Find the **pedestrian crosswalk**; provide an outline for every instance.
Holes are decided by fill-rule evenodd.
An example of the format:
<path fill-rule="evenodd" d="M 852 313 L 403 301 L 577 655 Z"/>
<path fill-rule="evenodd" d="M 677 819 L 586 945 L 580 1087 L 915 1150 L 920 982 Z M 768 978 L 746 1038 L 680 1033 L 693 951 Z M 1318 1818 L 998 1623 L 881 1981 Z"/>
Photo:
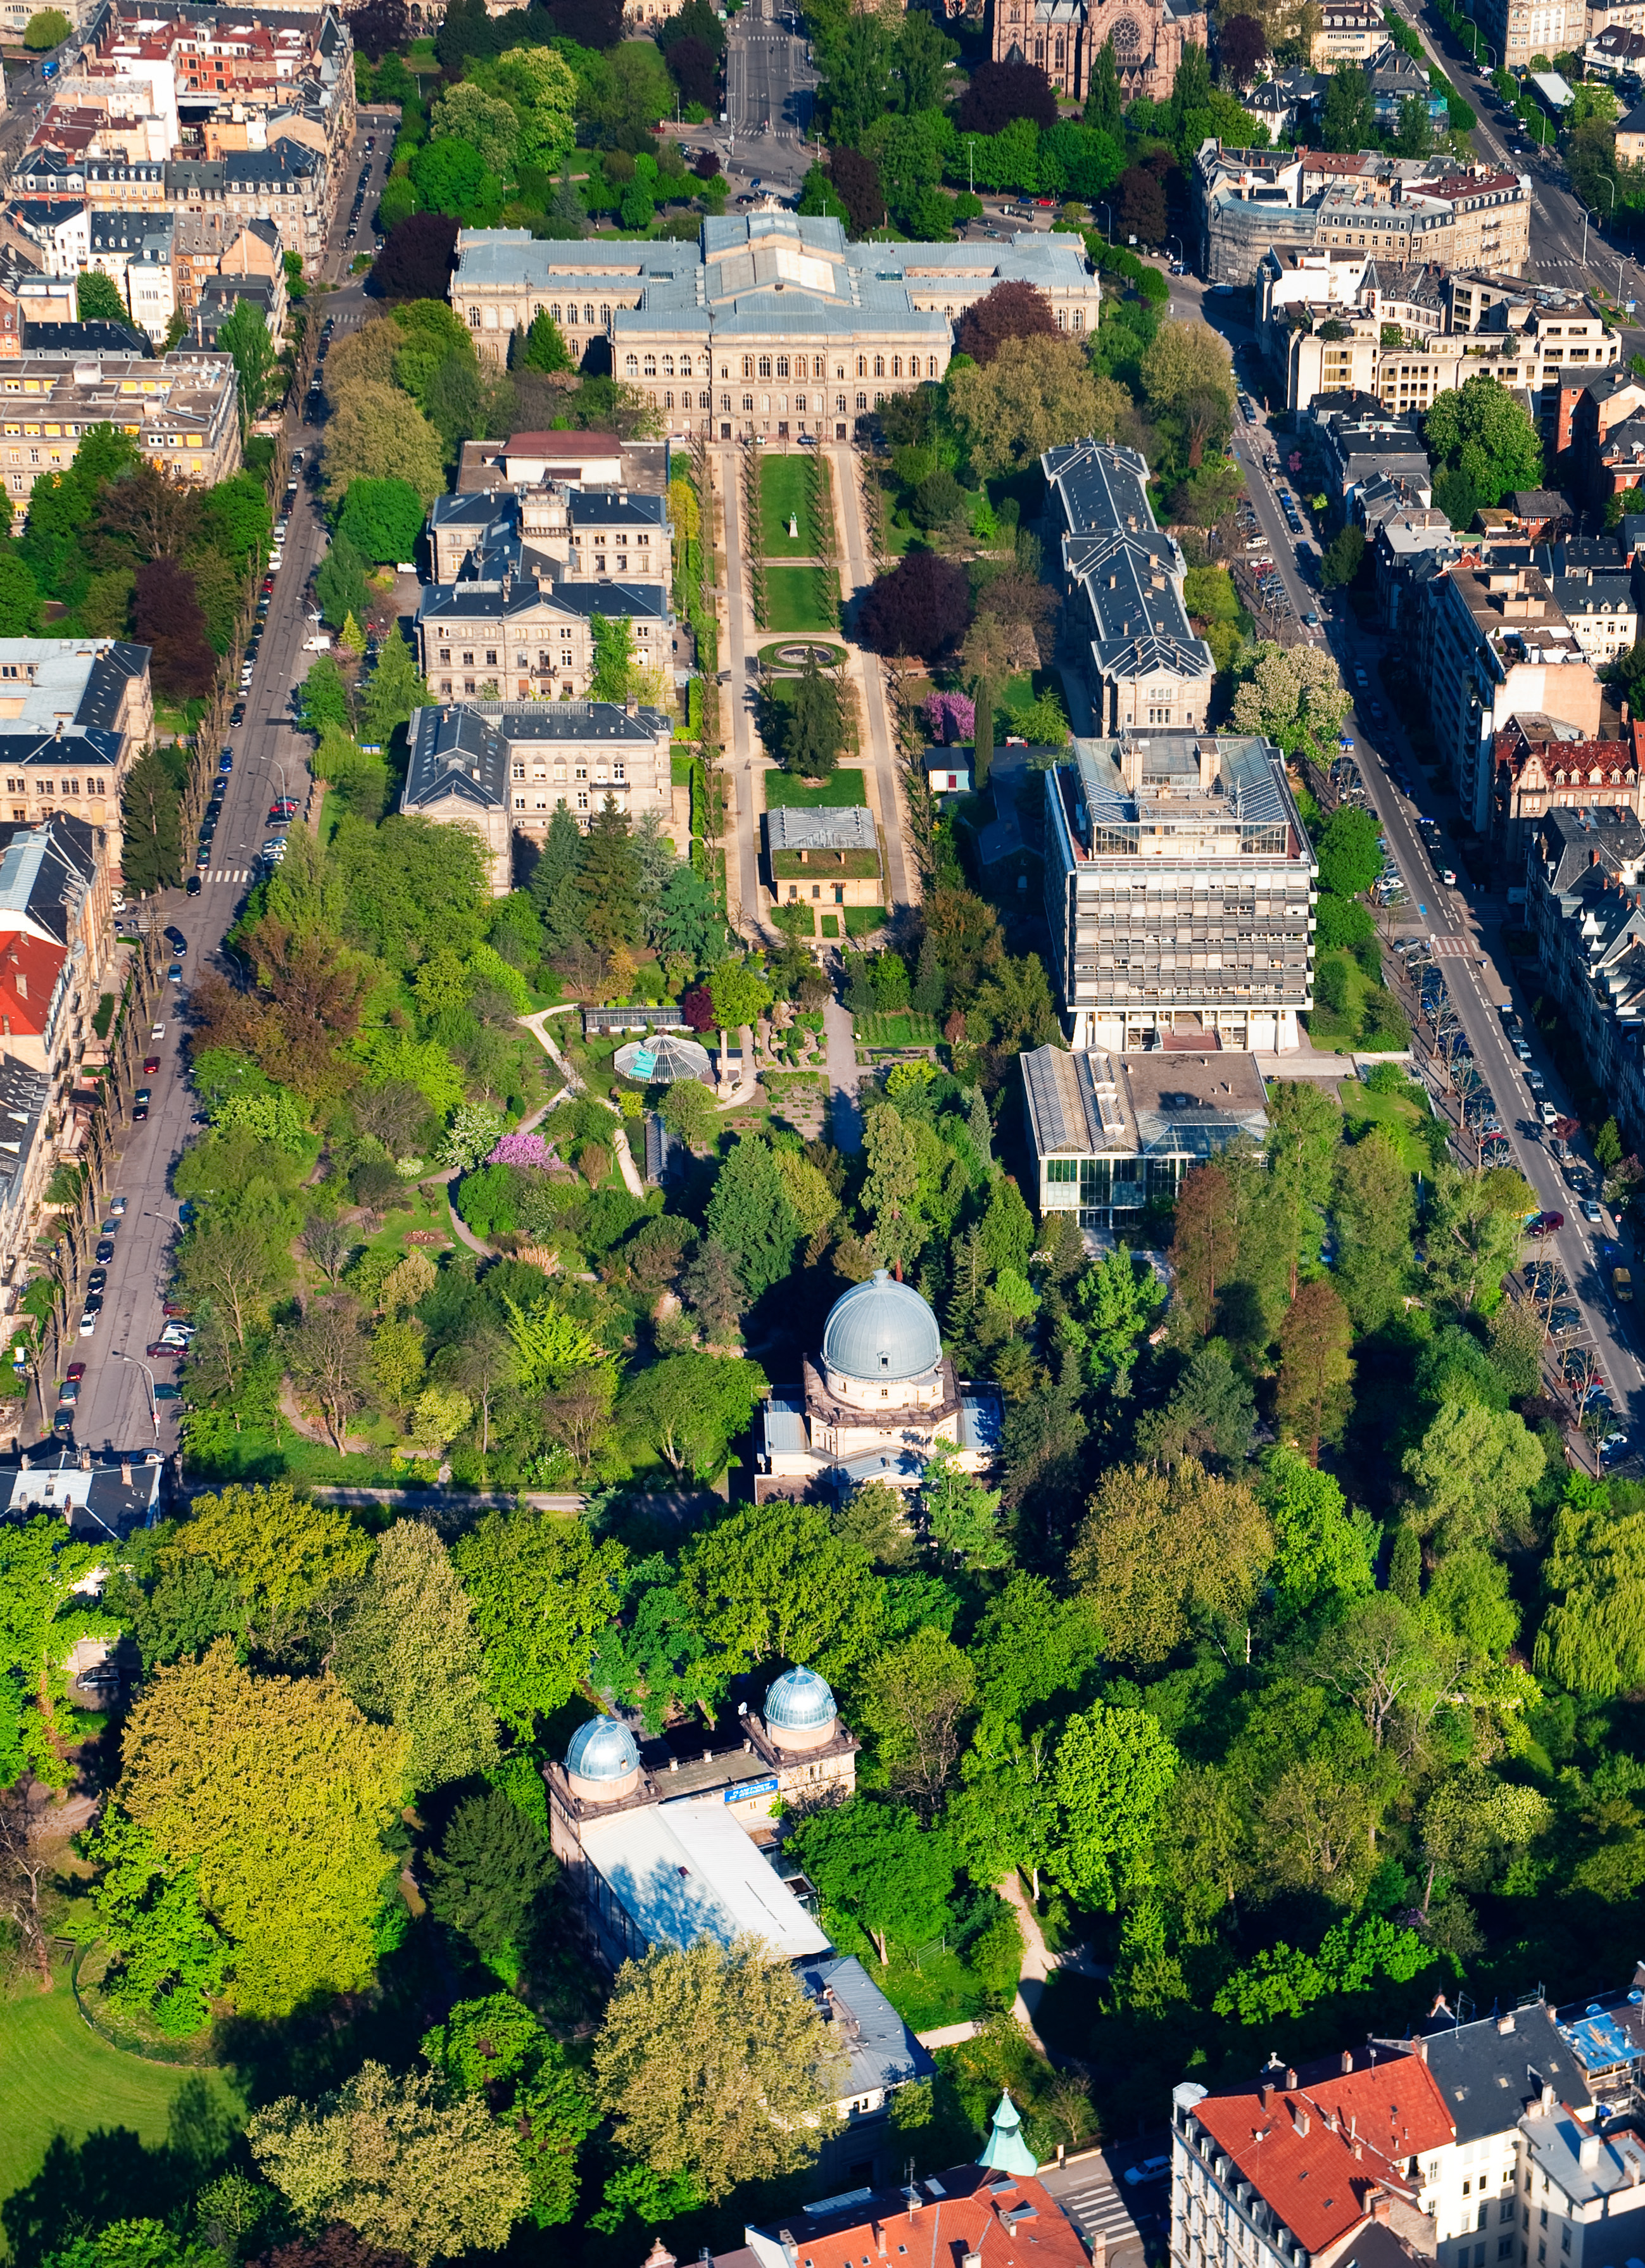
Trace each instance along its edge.
<path fill-rule="evenodd" d="M 1468 939 L 1455 935 L 1434 935 L 1430 940 L 1430 948 L 1435 957 L 1467 957 L 1472 948 Z"/>
<path fill-rule="evenodd" d="M 251 878 L 252 869 L 210 869 L 205 876 L 209 882 L 244 882 Z"/>
<path fill-rule="evenodd" d="M 1142 2247 L 1146 2242 L 1127 2196 L 1103 2173 L 1094 2173 L 1089 2181 L 1066 2186 L 1057 2183 L 1057 2203 L 1093 2250 L 1099 2236 L 1104 2241 L 1110 2262 L 1130 2247 Z M 1143 2193 L 1147 2201 L 1141 2207 L 1145 2218 L 1153 2218 L 1148 2207 L 1167 2201 L 1166 2184 L 1158 2182 Z"/>

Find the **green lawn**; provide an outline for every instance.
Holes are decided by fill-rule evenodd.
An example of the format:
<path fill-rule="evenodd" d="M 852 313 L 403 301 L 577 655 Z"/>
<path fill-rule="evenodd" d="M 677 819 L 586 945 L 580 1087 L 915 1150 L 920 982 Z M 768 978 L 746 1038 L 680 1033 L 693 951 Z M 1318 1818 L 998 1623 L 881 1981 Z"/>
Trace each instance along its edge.
<path fill-rule="evenodd" d="M 1431 1172 L 1435 1154 L 1444 1155 L 1444 1130 L 1442 1123 L 1436 1138 L 1433 1131 L 1437 1123 L 1427 1108 L 1401 1095 L 1371 1093 L 1359 1081 L 1343 1081 L 1340 1096 L 1345 1120 L 1355 1134 L 1372 1124 L 1382 1125 L 1396 1143 L 1407 1169 L 1413 1174 Z"/>
<path fill-rule="evenodd" d="M 228 2099 L 232 2094 L 221 2074 L 155 2063 L 114 2050 L 92 2031 L 78 2014 L 64 1963 L 48 1993 L 41 1993 L 32 1979 L 20 1979 L 10 1993 L 0 1997 L 0 2195 L 10 2196 L 34 2176 L 55 2132 L 77 2141 L 97 2128 L 129 2127 L 148 2145 L 165 2140 L 171 2105 L 184 2086 L 204 2080 L 213 2090 Z"/>
<path fill-rule="evenodd" d="M 767 772 L 764 780 L 765 806 L 768 810 L 780 808 L 846 808 L 867 804 L 863 772 L 859 767 L 842 765 L 827 779 L 811 786 L 794 776 L 775 770 Z"/>
<path fill-rule="evenodd" d="M 859 906 L 841 909 L 845 916 L 845 932 L 848 939 L 859 939 L 871 935 L 884 925 L 886 917 L 884 906 Z M 825 927 L 824 934 L 831 934 Z"/>
<path fill-rule="evenodd" d="M 760 468 L 761 519 L 763 554 L 769 560 L 815 556 L 817 541 L 808 499 L 807 460 L 801 456 L 766 456 Z M 790 514 L 794 515 L 799 531 L 797 538 L 788 534 Z"/>
<path fill-rule="evenodd" d="M 822 605 L 821 571 L 802 567 L 774 567 L 767 570 L 767 628 L 776 633 L 839 631 L 837 598 L 830 612 L 825 613 Z"/>

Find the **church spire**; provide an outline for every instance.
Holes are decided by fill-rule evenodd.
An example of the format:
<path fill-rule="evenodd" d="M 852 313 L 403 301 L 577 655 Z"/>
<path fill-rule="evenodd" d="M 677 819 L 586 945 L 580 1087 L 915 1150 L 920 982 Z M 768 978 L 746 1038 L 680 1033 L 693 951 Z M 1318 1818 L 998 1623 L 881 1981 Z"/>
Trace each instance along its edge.
<path fill-rule="evenodd" d="M 1039 2167 L 1022 2138 L 1020 2116 L 1008 2091 L 1003 2093 L 993 2116 L 991 2135 L 977 2162 L 983 2168 L 1018 2176 L 1036 2175 Z"/>

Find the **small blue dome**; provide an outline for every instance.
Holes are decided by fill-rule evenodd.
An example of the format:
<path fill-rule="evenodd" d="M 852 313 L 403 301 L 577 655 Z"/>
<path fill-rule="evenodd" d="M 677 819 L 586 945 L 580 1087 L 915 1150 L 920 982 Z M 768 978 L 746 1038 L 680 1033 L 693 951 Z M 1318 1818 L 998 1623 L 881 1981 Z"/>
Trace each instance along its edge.
<path fill-rule="evenodd" d="M 911 1380 L 931 1370 L 941 1359 L 941 1339 L 936 1320 L 929 1305 L 911 1285 L 894 1281 L 882 1269 L 866 1282 L 852 1286 L 834 1305 L 825 1324 L 822 1349 L 824 1366 L 853 1381 L 886 1382 Z"/>
<path fill-rule="evenodd" d="M 805 1667 L 796 1667 L 780 1675 L 767 1690 L 764 1716 L 769 1726 L 791 1730 L 810 1729 L 826 1724 L 837 1715 L 837 1706 L 830 1686 L 817 1673 Z"/>
<path fill-rule="evenodd" d="M 564 1759 L 567 1771 L 588 1780 L 616 1780 L 638 1767 L 640 1760 L 637 1745 L 629 1730 L 617 1720 L 600 1716 L 580 1727 L 572 1739 Z"/>

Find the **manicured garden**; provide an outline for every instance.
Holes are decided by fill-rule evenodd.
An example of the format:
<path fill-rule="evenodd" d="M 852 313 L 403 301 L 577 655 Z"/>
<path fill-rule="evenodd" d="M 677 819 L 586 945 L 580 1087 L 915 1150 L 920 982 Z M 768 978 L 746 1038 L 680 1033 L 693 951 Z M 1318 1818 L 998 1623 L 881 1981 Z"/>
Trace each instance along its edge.
<path fill-rule="evenodd" d="M 817 538 L 809 506 L 807 460 L 799 455 L 774 455 L 764 458 L 760 468 L 761 526 L 764 555 L 771 559 L 809 558 L 817 556 Z M 798 526 L 797 538 L 788 534 L 791 515 Z"/>
<path fill-rule="evenodd" d="M 781 808 L 846 808 L 867 803 L 864 774 L 860 768 L 843 765 L 826 779 L 815 784 L 807 784 L 796 777 L 773 769 L 764 775 L 765 806 L 768 810 Z"/>
<path fill-rule="evenodd" d="M 810 567 L 777 567 L 766 571 L 768 628 L 778 633 L 838 631 L 839 627 L 837 598 L 830 609 L 824 611 L 822 571 Z"/>

